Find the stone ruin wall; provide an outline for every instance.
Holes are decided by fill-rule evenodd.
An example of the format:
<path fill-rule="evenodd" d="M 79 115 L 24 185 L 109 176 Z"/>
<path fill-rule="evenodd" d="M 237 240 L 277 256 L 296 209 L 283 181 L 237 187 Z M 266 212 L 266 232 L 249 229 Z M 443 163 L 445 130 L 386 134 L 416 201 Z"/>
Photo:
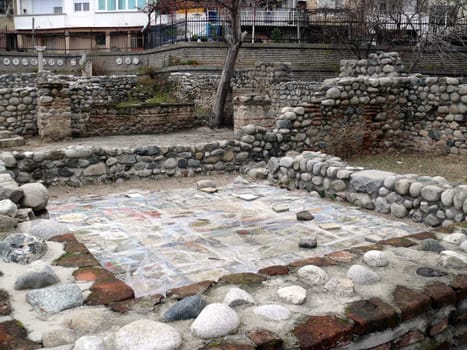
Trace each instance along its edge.
<path fill-rule="evenodd" d="M 282 135 L 290 144 L 286 147 L 297 151 L 310 150 L 319 150 L 348 157 L 353 153 L 376 153 L 386 151 L 415 151 L 467 155 L 467 85 L 457 78 L 445 77 L 427 77 L 419 74 L 409 75 L 401 75 L 400 57 L 395 53 L 381 53 L 372 55 L 368 60 L 343 61 L 341 77 L 324 81 L 320 86 L 305 83 L 291 82 L 274 84 L 267 95 L 253 94 L 236 97 L 236 111 L 243 111 L 234 117 L 241 121 L 239 125 L 245 125 L 245 115 L 254 115 L 254 111 L 264 105 L 266 99 L 272 110 L 280 109 L 274 130 Z M 295 115 L 291 109 L 282 109 L 286 105 L 291 107 L 304 106 L 304 115 Z M 270 119 L 255 124 L 262 126 Z"/>

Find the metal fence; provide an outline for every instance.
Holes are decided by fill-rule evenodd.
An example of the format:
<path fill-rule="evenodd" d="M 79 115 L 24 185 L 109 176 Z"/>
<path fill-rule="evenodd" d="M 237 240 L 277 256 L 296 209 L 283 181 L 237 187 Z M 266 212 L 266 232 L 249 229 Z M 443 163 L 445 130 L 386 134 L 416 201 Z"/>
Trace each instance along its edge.
<path fill-rule="evenodd" d="M 466 20 L 457 22 L 453 26 L 433 21 L 428 17 L 417 17 L 383 18 L 363 20 L 359 20 L 337 13 L 319 13 L 313 11 L 281 9 L 270 11 L 248 9 L 242 11 L 241 22 L 242 30 L 248 33 L 245 41 L 254 42 L 321 43 L 328 44 L 335 43 L 358 42 L 362 44 L 388 45 L 413 45 L 420 38 L 445 40 L 457 45 L 467 46 L 467 24 Z M 224 35 L 228 29 L 228 18 L 209 14 L 204 16 L 182 18 L 173 16 L 161 24 L 149 28 L 145 34 L 145 49 L 154 48 L 169 43 L 180 41 L 222 41 Z"/>
<path fill-rule="evenodd" d="M 241 18 L 242 30 L 248 33 L 244 41 L 258 43 L 304 43 L 347 44 L 351 42 L 358 45 L 415 45 L 420 38 L 442 40 L 452 45 L 467 46 L 467 21 L 439 21 L 427 16 L 391 18 L 380 18 L 367 17 L 359 20 L 341 11 L 330 11 L 324 12 L 295 9 L 277 9 L 269 11 L 251 8 L 242 9 Z M 157 25 L 148 26 L 144 33 L 136 32 L 128 36 L 125 30 L 116 28 L 110 35 L 110 47 L 105 48 L 105 33 L 94 31 L 75 33 L 70 34 L 71 47 L 67 52 L 88 50 L 125 51 L 156 48 L 166 44 L 182 41 L 223 41 L 229 27 L 229 19 L 218 10 L 211 10 L 198 14 L 182 14 L 158 16 Z M 46 45 L 49 51 L 64 52 L 66 37 L 66 33 L 37 33 L 23 34 L 21 38 L 21 48 L 17 46 L 18 38 L 16 32 L 4 30 L 0 32 L 0 50 L 32 50 L 35 44 Z"/>

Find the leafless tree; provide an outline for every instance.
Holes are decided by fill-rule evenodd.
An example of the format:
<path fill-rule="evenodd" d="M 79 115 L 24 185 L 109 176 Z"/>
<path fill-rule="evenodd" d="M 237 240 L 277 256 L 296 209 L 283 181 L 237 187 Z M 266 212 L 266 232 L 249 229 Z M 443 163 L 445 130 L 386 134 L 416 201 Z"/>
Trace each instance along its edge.
<path fill-rule="evenodd" d="M 227 52 L 216 93 L 213 107 L 211 124 L 216 127 L 220 127 L 224 123 L 226 98 L 230 89 L 230 83 L 235 71 L 235 65 L 242 42 L 246 36 L 246 32 L 241 32 L 241 8 L 242 0 L 214 0 L 219 7 L 226 12 L 226 17 L 229 19 L 225 31 L 224 38 L 227 45 Z"/>
<path fill-rule="evenodd" d="M 149 1 L 145 3 L 145 5 L 141 8 L 139 10 L 147 15 L 148 19 L 148 23 L 146 27 L 147 29 L 150 25 L 153 14 L 157 16 L 159 14 L 167 14 L 174 10 L 176 2 L 172 0 L 149 0 Z"/>
<path fill-rule="evenodd" d="M 454 51 L 467 45 L 467 19 L 467 0 L 439 0 L 435 2 L 428 0 L 350 0 L 341 13 L 342 24 L 335 26 L 331 33 L 358 58 L 366 57 L 376 46 L 388 50 L 393 50 L 402 45 L 413 47 L 413 63 L 409 69 L 413 70 L 426 52 L 431 52 L 440 56 L 442 61 Z"/>

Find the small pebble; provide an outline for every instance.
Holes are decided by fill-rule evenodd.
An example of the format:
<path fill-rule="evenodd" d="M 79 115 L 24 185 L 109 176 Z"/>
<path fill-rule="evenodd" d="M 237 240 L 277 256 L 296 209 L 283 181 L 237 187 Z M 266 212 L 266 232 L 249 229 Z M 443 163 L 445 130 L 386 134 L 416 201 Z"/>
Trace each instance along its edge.
<path fill-rule="evenodd" d="M 316 248 L 317 246 L 317 238 L 315 237 L 305 237 L 307 238 L 302 238 L 299 240 L 299 244 L 298 244 L 300 248 L 311 249 Z"/>
<path fill-rule="evenodd" d="M 443 245 L 440 244 L 438 240 L 432 239 L 426 239 L 420 242 L 420 249 L 424 251 L 430 251 L 438 253 L 446 249 Z"/>
<path fill-rule="evenodd" d="M 417 274 L 424 277 L 439 277 L 446 276 L 447 274 L 447 273 L 440 270 L 427 267 L 421 267 L 416 270 L 416 272 Z"/>
<path fill-rule="evenodd" d="M 297 220 L 302 221 L 309 221 L 314 219 L 314 215 L 308 210 L 304 210 L 304 211 L 297 212 L 296 215 Z"/>

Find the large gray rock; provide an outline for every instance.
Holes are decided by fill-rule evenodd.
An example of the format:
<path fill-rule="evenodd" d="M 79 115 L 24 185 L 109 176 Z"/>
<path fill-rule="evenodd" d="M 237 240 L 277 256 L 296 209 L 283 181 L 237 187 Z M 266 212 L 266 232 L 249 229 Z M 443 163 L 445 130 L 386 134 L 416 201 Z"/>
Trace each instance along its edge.
<path fill-rule="evenodd" d="M 394 176 L 394 173 L 384 171 L 374 170 L 364 170 L 362 171 L 356 172 L 351 175 L 350 183 L 357 191 L 364 192 L 371 194 L 377 191 L 383 185 L 386 178 L 390 176 Z"/>
<path fill-rule="evenodd" d="M 0 200 L 0 215 L 3 215 L 11 217 L 15 217 L 18 211 L 18 209 L 14 202 L 9 199 L 3 199 L 5 200 Z"/>
<path fill-rule="evenodd" d="M 80 336 L 88 334 L 95 334 L 103 331 L 115 325 L 115 313 L 107 308 L 77 308 L 67 312 L 63 317 L 63 324 L 69 325 L 73 325 L 73 329 L 77 336 Z"/>
<path fill-rule="evenodd" d="M 374 267 L 382 267 L 386 266 L 390 263 L 389 262 L 384 252 L 376 250 L 370 250 L 363 255 L 363 261 L 368 265 Z"/>
<path fill-rule="evenodd" d="M 1 183 L 0 186 L 0 199 L 9 199 L 11 200 L 15 203 L 19 203 L 22 198 L 24 195 L 24 191 L 19 187 L 17 183 L 12 181 L 13 182 Z"/>
<path fill-rule="evenodd" d="M 50 220 L 36 220 L 31 223 L 31 227 L 29 231 L 30 234 L 47 240 L 52 237 L 59 235 L 64 235 L 62 234 L 70 233 L 71 231 L 66 224 L 65 224 Z"/>
<path fill-rule="evenodd" d="M 37 260 L 30 264 L 28 269 L 25 273 L 21 275 L 16 279 L 14 287 L 16 290 L 31 289 L 36 289 L 46 287 L 58 283 L 60 280 L 53 270 L 48 264 L 41 260 Z"/>
<path fill-rule="evenodd" d="M 428 201 L 437 201 L 441 198 L 441 194 L 443 190 L 439 186 L 433 185 L 427 185 L 421 190 L 421 194 L 422 198 Z"/>
<path fill-rule="evenodd" d="M 440 252 L 440 265 L 444 267 L 455 268 L 466 268 L 467 266 L 467 255 L 459 253 L 455 251 L 447 250 Z"/>
<path fill-rule="evenodd" d="M 20 233 L 16 233 L 8 236 L 3 242 L 8 245 L 6 252 L 3 257 L 4 262 L 12 262 L 22 264 L 28 264 L 34 261 L 39 259 L 46 253 L 47 249 L 47 245 L 45 241 L 41 238 L 33 236 L 28 234 Z"/>
<path fill-rule="evenodd" d="M 226 305 L 221 303 L 214 303 L 205 307 L 198 317 L 195 319 L 190 328 L 193 333 L 199 337 L 205 339 L 220 337 L 234 332 L 240 324 L 240 320 L 238 315 L 233 309 Z"/>
<path fill-rule="evenodd" d="M 26 295 L 26 300 L 41 317 L 47 317 L 69 308 L 77 307 L 83 305 L 83 298 L 81 290 L 75 283 L 71 284 L 67 284 L 38 289 L 29 291 Z"/>
<path fill-rule="evenodd" d="M 98 176 L 105 175 L 107 171 L 107 168 L 104 162 L 100 162 L 100 163 L 90 165 L 83 171 L 83 175 L 86 176 Z"/>
<path fill-rule="evenodd" d="M 65 156 L 68 158 L 87 158 L 92 156 L 93 151 L 91 147 L 81 146 L 74 146 L 65 150 Z"/>
<path fill-rule="evenodd" d="M 197 295 L 193 295 L 185 298 L 181 300 L 176 303 L 165 312 L 164 317 L 164 321 L 171 322 L 179 320 L 183 320 L 192 319 L 196 318 L 207 304 L 205 300 L 201 296 Z"/>
<path fill-rule="evenodd" d="M 73 349 L 74 350 L 105 350 L 105 345 L 103 337 L 95 335 L 87 335 L 89 336 L 84 336 L 79 338 L 75 343 Z"/>
<path fill-rule="evenodd" d="M 363 285 L 368 285 L 376 283 L 380 281 L 380 276 L 376 273 L 362 265 L 354 265 L 349 268 L 347 274 L 347 278 L 352 280 L 354 284 Z"/>
<path fill-rule="evenodd" d="M 47 188 L 43 185 L 39 183 L 30 183 L 20 186 L 24 193 L 24 195 L 21 201 L 21 205 L 24 207 L 31 208 L 35 211 L 39 211 L 45 209 L 47 205 L 48 199 L 48 192 Z"/>
<path fill-rule="evenodd" d="M 313 265 L 307 265 L 303 267 L 302 267 L 297 271 L 297 275 L 299 276 L 302 281 L 309 283 L 309 284 L 318 286 L 323 285 L 329 280 L 329 276 L 328 275 L 324 270 L 317 266 Z"/>
<path fill-rule="evenodd" d="M 0 215 L 0 232 L 5 232 L 12 231 L 16 226 L 18 222 L 18 220 L 14 218 L 8 216 L 2 215 Z"/>
<path fill-rule="evenodd" d="M 163 323 L 146 319 L 144 320 L 138 320 L 124 326 L 117 331 L 115 335 L 115 350 L 174 350 L 179 348 L 182 343 L 182 339 L 180 333 L 172 327 Z"/>
<path fill-rule="evenodd" d="M 265 319 L 275 321 L 283 321 L 289 319 L 291 315 L 289 310 L 281 305 L 270 304 L 268 305 L 263 305 L 259 306 L 254 309 L 254 313 L 259 316 Z"/>
<path fill-rule="evenodd" d="M 73 330 L 66 328 L 58 328 L 54 329 L 49 329 L 42 334 L 42 343 L 44 347 L 49 348 L 55 347 L 63 345 L 70 344 L 74 342 L 76 338 L 76 336 Z"/>

